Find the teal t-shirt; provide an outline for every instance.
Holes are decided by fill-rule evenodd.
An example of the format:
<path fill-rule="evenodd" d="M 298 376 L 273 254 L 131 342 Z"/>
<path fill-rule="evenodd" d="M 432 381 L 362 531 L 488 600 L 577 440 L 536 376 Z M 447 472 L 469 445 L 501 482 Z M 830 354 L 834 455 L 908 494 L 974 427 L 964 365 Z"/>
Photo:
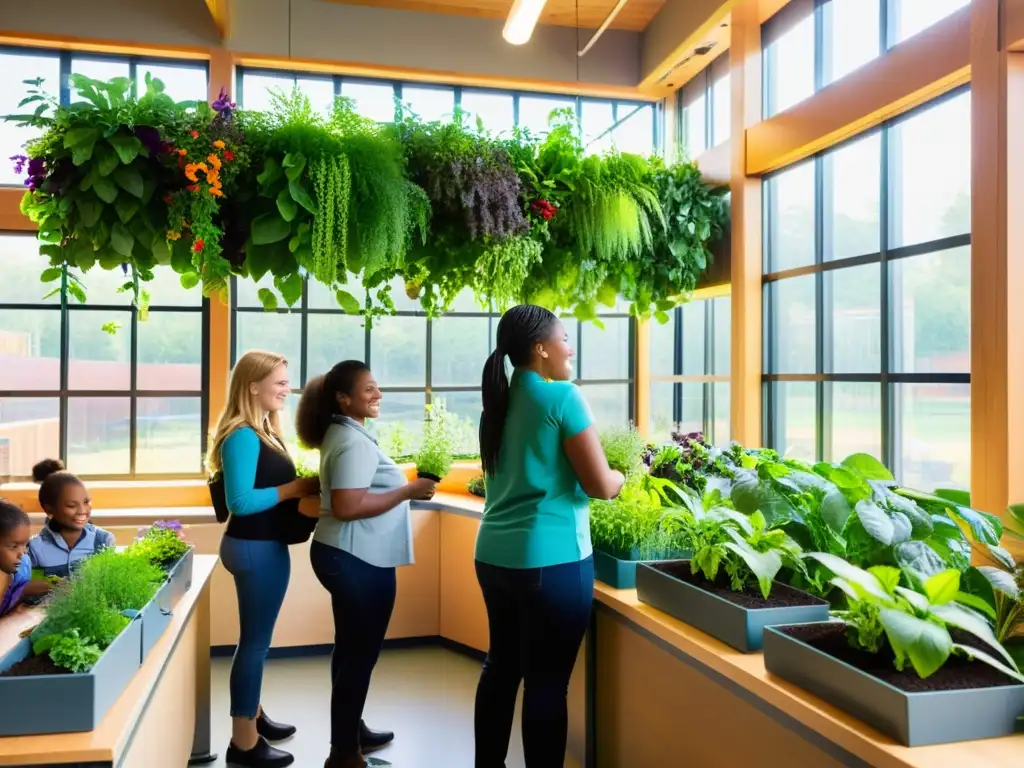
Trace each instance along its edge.
<path fill-rule="evenodd" d="M 580 389 L 571 382 L 547 381 L 530 370 L 515 370 L 510 385 L 510 398 L 496 474 L 487 478 L 487 497 L 476 544 L 475 558 L 483 563 L 508 568 L 535 568 L 583 560 L 592 554 L 589 524 L 589 501 L 563 448 L 564 441 L 580 433 L 594 422 Z"/>

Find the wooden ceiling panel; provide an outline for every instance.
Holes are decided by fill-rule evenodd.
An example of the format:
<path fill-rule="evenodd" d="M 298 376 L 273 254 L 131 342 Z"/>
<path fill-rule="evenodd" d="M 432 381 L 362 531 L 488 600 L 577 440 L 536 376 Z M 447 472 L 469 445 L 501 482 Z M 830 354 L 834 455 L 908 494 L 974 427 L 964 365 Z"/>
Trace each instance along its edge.
<path fill-rule="evenodd" d="M 505 19 L 512 5 L 512 0 L 325 0 L 346 4 L 393 8 L 404 10 L 485 18 Z M 634 31 L 644 30 L 667 0 L 629 0 L 610 28 Z M 577 0 L 548 0 L 539 23 L 573 27 L 577 26 Z M 597 29 L 615 5 L 616 0 L 578 0 L 578 10 L 579 26 L 586 29 Z"/>

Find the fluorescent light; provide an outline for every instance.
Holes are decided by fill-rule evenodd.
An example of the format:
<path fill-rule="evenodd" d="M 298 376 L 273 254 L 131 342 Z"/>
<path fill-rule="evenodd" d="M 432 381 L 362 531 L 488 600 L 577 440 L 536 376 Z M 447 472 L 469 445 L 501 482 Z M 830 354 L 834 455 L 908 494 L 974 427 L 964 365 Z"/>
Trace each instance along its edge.
<path fill-rule="evenodd" d="M 547 0 L 515 0 L 510 12 L 503 30 L 503 37 L 506 42 L 515 45 L 522 45 L 529 41 L 541 13 Z"/>

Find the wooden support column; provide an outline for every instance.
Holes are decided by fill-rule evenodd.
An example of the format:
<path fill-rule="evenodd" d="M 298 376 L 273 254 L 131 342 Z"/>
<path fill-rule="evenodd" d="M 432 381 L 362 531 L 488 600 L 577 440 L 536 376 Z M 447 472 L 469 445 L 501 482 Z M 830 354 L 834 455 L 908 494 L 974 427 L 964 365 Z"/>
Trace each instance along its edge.
<path fill-rule="evenodd" d="M 761 413 L 762 387 L 762 211 L 760 179 L 746 175 L 746 130 L 761 120 L 761 33 L 757 0 L 743 0 L 734 7 L 732 14 L 732 40 L 730 50 L 731 114 L 731 282 L 732 286 L 731 397 L 731 438 L 749 446 L 760 446 L 762 442 Z"/>
<path fill-rule="evenodd" d="M 226 299 L 211 297 L 209 303 L 209 385 L 208 412 L 210 429 L 214 427 L 226 401 L 230 371 L 231 349 L 231 327 L 230 306 Z M 235 64 L 232 54 L 225 49 L 213 49 L 211 52 L 209 74 L 209 91 L 208 96 L 211 103 L 217 99 L 222 87 L 231 95 L 234 88 Z"/>
<path fill-rule="evenodd" d="M 1024 207 L 1024 115 L 1024 54 L 1008 52 L 1000 0 L 974 0 L 971 8 L 972 156 L 971 422 L 971 489 L 973 506 L 1000 515 L 1009 503 L 1024 501 L 1024 353 L 1024 303 L 1020 299 L 1024 283 L 1024 222 L 1019 214 Z"/>

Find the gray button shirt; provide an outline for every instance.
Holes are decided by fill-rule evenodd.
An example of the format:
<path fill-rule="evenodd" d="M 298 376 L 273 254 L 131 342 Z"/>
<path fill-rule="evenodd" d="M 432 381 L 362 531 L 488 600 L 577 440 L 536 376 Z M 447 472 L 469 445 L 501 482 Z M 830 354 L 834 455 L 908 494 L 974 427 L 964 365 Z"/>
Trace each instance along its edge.
<path fill-rule="evenodd" d="M 326 433 L 320 455 L 321 516 L 313 537 L 315 541 L 346 551 L 372 565 L 380 567 L 398 567 L 414 563 L 413 534 L 409 502 L 404 502 L 379 516 L 351 521 L 341 521 L 333 517 L 331 510 L 331 490 L 368 488 L 370 493 L 388 492 L 407 484 L 405 474 L 378 446 L 376 438 L 366 427 L 347 417 L 337 417 Z"/>

